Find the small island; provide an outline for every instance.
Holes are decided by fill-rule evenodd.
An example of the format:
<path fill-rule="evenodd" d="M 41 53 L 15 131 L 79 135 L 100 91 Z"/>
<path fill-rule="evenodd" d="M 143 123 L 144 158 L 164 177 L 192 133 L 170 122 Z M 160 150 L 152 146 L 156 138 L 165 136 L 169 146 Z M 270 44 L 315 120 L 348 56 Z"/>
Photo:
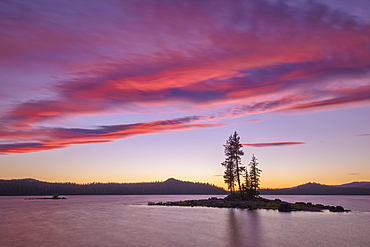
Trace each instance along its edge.
<path fill-rule="evenodd" d="M 277 210 L 280 212 L 302 211 L 319 212 L 323 212 L 324 210 L 328 210 L 331 212 L 348 212 L 352 210 L 345 210 L 342 206 L 334 206 L 318 204 L 313 204 L 310 202 L 301 202 L 291 203 L 285 202 L 279 199 L 271 200 L 260 197 L 257 197 L 252 199 L 242 200 L 228 196 L 222 199 L 222 198 L 211 197 L 207 199 L 197 200 L 190 200 L 171 202 L 149 202 L 148 205 L 153 206 L 153 205 L 162 206 L 178 206 L 203 207 L 226 208 L 235 208 L 251 210 L 262 209 L 273 210 Z"/>
<path fill-rule="evenodd" d="M 309 211 L 320 212 L 324 210 L 328 210 L 331 212 L 348 212 L 351 210 L 346 210 L 341 206 L 333 206 L 301 202 L 291 203 L 285 202 L 279 199 L 271 200 L 263 198 L 259 196 L 260 174 L 262 170 L 258 168 L 257 158 L 253 154 L 249 165 L 249 172 L 246 166 L 243 166 L 241 162 L 241 156 L 244 156 L 243 146 L 240 142 L 240 138 L 236 131 L 226 140 L 224 147 L 225 159 L 221 164 L 225 169 L 223 178 L 229 189 L 229 195 L 223 199 L 219 199 L 215 197 L 211 197 L 203 200 L 192 200 L 172 202 L 157 202 L 159 203 L 149 202 L 148 205 L 169 206 L 197 206 L 223 208 L 234 208 L 254 210 L 255 209 L 266 209 L 277 210 L 280 212 L 303 211 Z"/>
<path fill-rule="evenodd" d="M 37 198 L 26 198 L 26 200 L 36 200 L 34 199 L 39 200 L 50 200 L 48 199 L 52 200 L 67 199 L 64 197 L 59 197 L 59 194 L 54 194 L 53 197 L 49 197 Z"/>

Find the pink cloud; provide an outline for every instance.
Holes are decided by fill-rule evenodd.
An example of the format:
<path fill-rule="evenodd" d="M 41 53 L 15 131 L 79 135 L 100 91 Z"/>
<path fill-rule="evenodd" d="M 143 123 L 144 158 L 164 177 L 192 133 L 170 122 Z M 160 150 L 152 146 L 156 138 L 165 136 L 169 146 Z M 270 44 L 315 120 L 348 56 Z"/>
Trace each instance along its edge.
<path fill-rule="evenodd" d="M 360 135 L 356 135 L 359 136 L 370 136 L 370 134 L 358 134 Z"/>
<path fill-rule="evenodd" d="M 312 1 L 293 6 L 286 2 L 254 1 L 143 1 L 123 2 L 107 1 L 91 4 L 52 2 L 46 5 L 40 0 L 17 3 L 2 3 L 1 19 L 2 27 L 2 42 L 0 46 L 0 82 L 3 86 L 0 123 L 4 128 L 2 138 L 12 144 L 4 144 L 3 151 L 12 150 L 44 150 L 80 143 L 113 141 L 128 136 L 168 130 L 216 126 L 212 121 L 219 119 L 241 117 L 245 115 L 276 111 L 292 111 L 300 113 L 306 110 L 318 111 L 323 109 L 370 105 L 370 53 L 368 46 L 370 35 L 370 27 L 368 23 L 324 4 Z M 78 129 L 35 127 L 42 125 L 45 121 L 65 119 L 85 115 L 135 111 L 140 113 L 144 109 L 157 112 L 165 110 L 196 115 L 207 115 L 202 124 L 163 124 L 156 122 L 129 125 L 119 131 L 110 131 L 102 127 L 92 131 Z M 270 146 L 303 144 L 299 143 L 270 143 Z M 33 88 L 32 95 L 28 93 L 28 88 Z M 48 144 L 39 140 L 48 139 Z"/>
<path fill-rule="evenodd" d="M 367 105 L 370 101 L 370 87 L 366 87 L 364 88 L 354 89 L 350 89 L 350 92 L 346 94 L 343 93 L 335 96 L 328 99 L 323 100 L 315 101 L 314 100 L 308 103 L 298 103 L 288 108 L 296 110 L 299 109 L 320 108 L 330 106 L 335 106 L 340 107 L 340 105 L 345 104 L 349 104 L 354 103 L 358 106 L 360 106 Z"/>
<path fill-rule="evenodd" d="M 202 123 L 202 121 L 207 120 L 207 117 L 195 116 L 186 117 L 167 120 L 133 124 L 102 126 L 94 129 L 74 128 L 46 128 L 46 127 L 27 130 L 5 131 L 1 131 L 0 139 L 9 140 L 19 140 L 16 142 L 5 144 L 0 144 L 0 152 L 1 154 L 34 152 L 66 147 L 71 145 L 82 144 L 103 143 L 112 142 L 118 139 L 123 139 L 139 135 L 166 132 L 170 131 L 187 130 L 197 128 L 209 128 L 223 126 L 219 124 Z M 25 141 L 21 142 L 28 139 L 34 140 L 33 142 Z"/>
<path fill-rule="evenodd" d="M 273 93 L 278 94 L 283 90 L 296 90 L 302 82 L 308 79 L 316 79 L 320 84 L 320 77 L 329 73 L 331 69 L 367 65 L 368 52 L 362 49 L 368 39 L 368 26 L 354 20 L 351 16 L 332 10 L 325 5 L 313 2 L 307 3 L 300 8 L 293 8 L 285 4 L 277 4 L 261 1 L 257 4 L 251 1 L 220 2 L 216 5 L 211 2 L 197 3 L 185 2 L 181 4 L 170 5 L 160 1 L 156 3 L 138 2 L 123 6 L 112 6 L 109 1 L 98 8 L 108 12 L 119 11 L 116 22 L 126 27 L 121 35 L 114 29 L 107 26 L 113 21 L 109 18 L 102 18 L 102 22 L 96 22 L 96 17 L 87 12 L 84 17 L 70 16 L 66 8 L 59 10 L 62 31 L 48 26 L 46 20 L 53 20 L 53 5 L 49 6 L 50 14 L 46 13 L 28 12 L 15 23 L 20 30 L 8 36 L 18 40 L 9 42 L 13 46 L 21 46 L 42 54 L 46 47 L 54 53 L 74 52 L 72 58 L 85 57 L 82 49 L 68 51 L 77 47 L 101 48 L 115 44 L 125 50 L 124 57 L 107 56 L 100 65 L 90 63 L 91 58 L 83 61 L 77 59 L 77 63 L 84 65 L 82 73 L 72 80 L 60 83 L 56 89 L 58 102 L 76 101 L 90 109 L 91 101 L 100 101 L 103 111 L 119 104 L 123 108 L 126 104 L 181 101 L 188 103 L 218 103 L 238 99 L 244 99 Z M 37 28 L 28 29 L 30 22 L 36 26 L 41 25 L 45 30 L 46 36 L 37 36 L 37 46 L 21 44 L 16 35 L 26 32 L 30 36 L 38 34 Z M 151 40 L 144 46 L 151 50 L 139 55 L 135 42 L 139 44 L 147 40 Z M 198 35 L 192 35 L 198 44 L 187 43 L 183 37 L 188 32 L 194 32 Z M 74 62 L 61 59 L 55 62 L 74 70 Z M 158 39 L 164 38 L 159 50 L 152 44 L 154 36 Z M 38 1 L 27 5 L 23 9 L 37 9 Z M 78 25 L 69 25 L 62 17 L 74 19 Z M 221 16 L 220 8 L 231 11 L 229 15 Z M 174 50 L 170 48 L 176 44 L 188 48 Z M 354 56 L 354 51 L 362 54 L 361 58 Z M 75 4 L 69 8 L 81 8 L 80 4 Z M 74 112 L 87 112 L 84 107 Z M 93 10 L 99 6 L 92 5 L 87 10 Z M 127 55 L 134 56 L 130 60 L 124 59 Z M 19 48 L 7 51 L 14 53 Z M 126 16 L 133 17 L 127 22 Z M 18 6 L 9 4 L 12 9 Z M 335 59 L 336 55 L 344 59 Z M 127 7 L 132 12 L 126 13 Z M 326 59 L 333 56 L 333 61 Z M 96 36 L 93 40 L 90 35 Z"/>
<path fill-rule="evenodd" d="M 261 119 L 249 119 L 244 121 L 232 123 L 232 125 L 236 125 L 250 123 L 256 123 L 264 120 Z"/>
<path fill-rule="evenodd" d="M 305 144 L 305 142 L 272 142 L 268 143 L 250 143 L 242 144 L 243 146 L 258 147 L 272 147 L 289 146 L 296 145 Z"/>

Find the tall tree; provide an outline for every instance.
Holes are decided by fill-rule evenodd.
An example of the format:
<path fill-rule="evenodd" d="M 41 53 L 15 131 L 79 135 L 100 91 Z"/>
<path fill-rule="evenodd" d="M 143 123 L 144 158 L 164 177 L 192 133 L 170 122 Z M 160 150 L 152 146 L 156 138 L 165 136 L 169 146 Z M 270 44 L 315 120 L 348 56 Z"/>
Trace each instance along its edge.
<path fill-rule="evenodd" d="M 252 195 L 252 196 L 256 196 L 259 194 L 257 190 L 259 187 L 260 182 L 259 177 L 260 179 L 260 173 L 263 171 L 257 167 L 258 165 L 257 158 L 256 158 L 253 153 L 251 161 L 249 164 L 250 168 L 249 179 L 250 177 L 250 187 Z"/>
<path fill-rule="evenodd" d="M 225 175 L 223 176 L 224 178 L 224 182 L 228 185 L 228 189 L 229 189 L 231 194 L 235 193 L 234 192 L 235 182 L 235 174 L 234 167 L 232 162 L 228 161 L 225 160 L 225 161 L 220 164 L 224 166 L 225 166 Z"/>
<path fill-rule="evenodd" d="M 224 145 L 225 149 L 225 157 L 226 155 L 225 161 L 232 169 L 229 171 L 226 168 L 225 174 L 226 177 L 228 171 L 229 172 L 234 172 L 234 182 L 236 179 L 238 186 L 239 190 L 242 195 L 243 192 L 240 180 L 241 173 L 245 170 L 245 168 L 241 163 L 241 158 L 244 154 L 244 153 L 242 149 L 242 145 L 240 142 L 240 138 L 237 133 L 235 130 L 234 134 L 230 135 L 226 142 L 226 145 Z"/>

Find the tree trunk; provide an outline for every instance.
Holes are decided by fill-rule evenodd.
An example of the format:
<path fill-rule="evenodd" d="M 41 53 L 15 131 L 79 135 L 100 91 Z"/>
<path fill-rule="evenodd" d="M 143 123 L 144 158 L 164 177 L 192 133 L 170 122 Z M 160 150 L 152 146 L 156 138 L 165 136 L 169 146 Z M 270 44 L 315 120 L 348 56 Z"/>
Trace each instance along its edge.
<path fill-rule="evenodd" d="M 243 196 L 243 192 L 241 188 L 240 177 L 239 169 L 239 165 L 237 160 L 235 160 L 236 164 L 237 181 L 238 183 L 239 191 L 242 198 Z"/>

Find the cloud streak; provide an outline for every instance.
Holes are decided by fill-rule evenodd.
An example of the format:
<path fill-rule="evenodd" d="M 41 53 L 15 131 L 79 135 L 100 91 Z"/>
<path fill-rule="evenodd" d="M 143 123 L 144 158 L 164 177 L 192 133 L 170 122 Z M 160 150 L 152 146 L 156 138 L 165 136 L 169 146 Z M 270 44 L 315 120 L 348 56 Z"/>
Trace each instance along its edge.
<path fill-rule="evenodd" d="M 296 145 L 307 144 L 304 142 L 271 142 L 267 143 L 248 143 L 242 144 L 243 146 L 256 147 L 260 148 L 267 147 L 274 147 L 291 146 Z"/>
<path fill-rule="evenodd" d="M 116 125 L 102 126 L 93 129 L 79 128 L 39 128 L 28 130 L 29 129 L 7 132 L 2 130 L 0 138 L 5 140 L 14 139 L 22 140 L 27 139 L 34 140 L 34 142 L 26 142 L 26 141 L 14 143 L 0 144 L 0 154 L 21 153 L 33 152 L 63 148 L 71 145 L 82 144 L 104 143 L 116 141 L 115 140 L 127 138 L 139 135 L 158 133 L 173 131 L 186 130 L 198 128 L 209 128 L 222 126 L 221 124 L 213 123 L 214 124 L 200 122 L 207 118 L 199 116 L 193 116 L 168 120 L 122 125 Z"/>
<path fill-rule="evenodd" d="M 359 173 L 349 173 L 348 175 L 353 176 L 357 176 L 361 174 Z"/>
<path fill-rule="evenodd" d="M 356 135 L 359 136 L 370 136 L 370 134 L 358 134 L 360 135 Z"/>

